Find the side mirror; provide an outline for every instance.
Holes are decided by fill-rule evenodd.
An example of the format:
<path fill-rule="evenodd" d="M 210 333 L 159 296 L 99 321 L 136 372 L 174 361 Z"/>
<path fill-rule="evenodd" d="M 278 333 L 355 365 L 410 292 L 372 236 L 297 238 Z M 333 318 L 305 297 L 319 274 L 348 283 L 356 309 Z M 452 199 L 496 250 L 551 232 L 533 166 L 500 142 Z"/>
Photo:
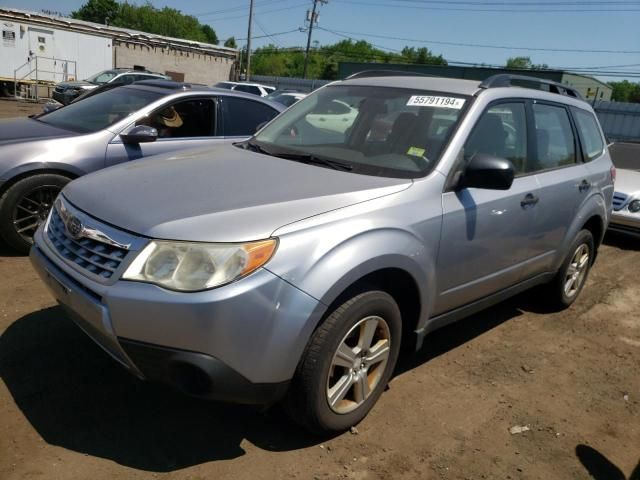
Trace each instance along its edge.
<path fill-rule="evenodd" d="M 458 185 L 458 189 L 467 188 L 471 187 L 476 188 L 498 190 L 508 190 L 511 186 L 513 182 L 515 174 L 515 168 L 511 161 L 506 159 L 484 154 L 477 154 L 472 157 L 460 179 Z"/>
<path fill-rule="evenodd" d="M 156 141 L 158 137 L 158 133 L 155 128 L 144 125 L 140 125 L 132 127 L 127 133 L 119 134 L 124 144 L 131 144 L 148 143 Z"/>

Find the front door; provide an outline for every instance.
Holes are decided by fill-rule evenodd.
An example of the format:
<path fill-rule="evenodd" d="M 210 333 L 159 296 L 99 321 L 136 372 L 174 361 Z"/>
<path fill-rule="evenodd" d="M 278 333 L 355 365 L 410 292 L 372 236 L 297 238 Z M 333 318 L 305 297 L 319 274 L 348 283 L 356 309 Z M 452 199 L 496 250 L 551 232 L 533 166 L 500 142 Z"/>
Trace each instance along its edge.
<path fill-rule="evenodd" d="M 504 101 L 489 106 L 478 121 L 464 147 L 464 161 L 479 153 L 510 159 L 516 168 L 516 177 L 509 191 L 490 190 L 471 188 L 443 193 L 443 226 L 437 265 L 438 293 L 434 314 L 444 313 L 518 283 L 527 264 L 536 253 L 530 248 L 529 240 L 538 207 L 535 200 L 538 196 L 538 182 L 535 175 L 525 175 L 523 170 L 528 154 L 525 103 L 520 101 Z"/>
<path fill-rule="evenodd" d="M 210 98 L 191 98 L 178 101 L 161 107 L 124 130 L 125 132 L 130 128 L 136 125 L 145 125 L 153 127 L 158 131 L 158 138 L 155 142 L 135 144 L 124 144 L 120 136 L 116 136 L 108 146 L 106 156 L 106 165 L 108 166 L 153 155 L 202 146 L 224 141 L 223 137 L 218 135 L 216 121 L 216 102 Z"/>

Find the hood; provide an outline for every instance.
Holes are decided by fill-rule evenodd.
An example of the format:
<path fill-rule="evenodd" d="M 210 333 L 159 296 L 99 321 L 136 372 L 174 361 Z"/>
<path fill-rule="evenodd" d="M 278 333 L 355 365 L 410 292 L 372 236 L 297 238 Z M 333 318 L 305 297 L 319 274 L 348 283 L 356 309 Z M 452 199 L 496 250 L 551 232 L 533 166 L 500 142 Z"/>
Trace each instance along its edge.
<path fill-rule="evenodd" d="M 615 191 L 623 193 L 627 195 L 631 195 L 640 192 L 640 171 L 624 169 L 617 169 L 615 187 Z"/>
<path fill-rule="evenodd" d="M 87 81 L 81 80 L 83 81 L 73 81 L 61 82 L 56 85 L 56 87 L 61 87 L 59 88 L 65 89 L 77 87 L 90 87 L 94 88 L 98 86 L 98 85 L 92 83 Z"/>
<path fill-rule="evenodd" d="M 14 119 L 0 119 L 0 145 L 43 139 L 54 138 L 76 135 L 76 133 L 66 130 L 29 118 L 16 118 Z"/>
<path fill-rule="evenodd" d="M 259 154 L 226 144 L 212 148 L 194 150 L 140 160 L 103 170 L 71 182 L 64 190 L 65 197 L 78 208 L 100 220 L 137 234 L 153 238 L 192 241 L 225 242 L 247 241 L 268 238 L 276 229 L 299 220 L 406 189 L 412 184 L 411 180 L 358 175 Z"/>

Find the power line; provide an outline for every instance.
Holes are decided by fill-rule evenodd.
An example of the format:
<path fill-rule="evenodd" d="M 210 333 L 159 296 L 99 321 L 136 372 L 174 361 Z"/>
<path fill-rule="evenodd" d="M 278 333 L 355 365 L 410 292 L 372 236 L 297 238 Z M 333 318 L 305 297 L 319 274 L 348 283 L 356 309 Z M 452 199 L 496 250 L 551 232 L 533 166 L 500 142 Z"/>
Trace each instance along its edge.
<path fill-rule="evenodd" d="M 390 36 L 369 33 L 357 32 L 350 32 L 338 30 L 334 30 L 333 32 L 366 37 L 378 38 L 411 42 L 429 44 L 456 46 L 480 48 L 486 48 L 512 50 L 555 52 L 586 53 L 605 53 L 628 54 L 640 54 L 640 50 L 616 50 L 596 49 L 592 50 L 582 49 L 570 49 L 552 48 L 513 46 L 496 45 L 463 43 L 433 40 L 416 39 Z"/>

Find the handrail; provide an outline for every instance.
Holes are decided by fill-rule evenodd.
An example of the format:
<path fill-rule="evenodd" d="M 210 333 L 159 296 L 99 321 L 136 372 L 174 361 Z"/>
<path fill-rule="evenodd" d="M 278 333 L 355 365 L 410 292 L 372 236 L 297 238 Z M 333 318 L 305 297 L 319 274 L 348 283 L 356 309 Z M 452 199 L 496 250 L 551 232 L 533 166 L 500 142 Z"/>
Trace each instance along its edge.
<path fill-rule="evenodd" d="M 14 70 L 14 95 L 17 95 L 18 87 L 18 83 L 31 76 L 35 71 L 35 82 L 36 86 L 35 91 L 35 98 L 37 102 L 39 99 L 39 92 L 38 87 L 40 83 L 39 74 L 42 73 L 48 73 L 53 74 L 55 80 L 55 75 L 59 74 L 63 75 L 63 81 L 68 79 L 68 73 L 66 70 L 69 64 L 73 64 L 74 68 L 74 76 L 77 76 L 77 62 L 74 60 L 59 59 L 54 57 L 44 57 L 35 55 L 37 56 L 32 57 L 25 63 Z M 49 60 L 55 62 L 60 62 L 66 64 L 64 72 L 59 72 L 39 69 L 39 60 Z M 32 68 L 25 74 L 22 77 L 18 78 L 18 72 L 26 66 L 31 67 L 34 60 L 35 62 L 35 68 Z"/>

